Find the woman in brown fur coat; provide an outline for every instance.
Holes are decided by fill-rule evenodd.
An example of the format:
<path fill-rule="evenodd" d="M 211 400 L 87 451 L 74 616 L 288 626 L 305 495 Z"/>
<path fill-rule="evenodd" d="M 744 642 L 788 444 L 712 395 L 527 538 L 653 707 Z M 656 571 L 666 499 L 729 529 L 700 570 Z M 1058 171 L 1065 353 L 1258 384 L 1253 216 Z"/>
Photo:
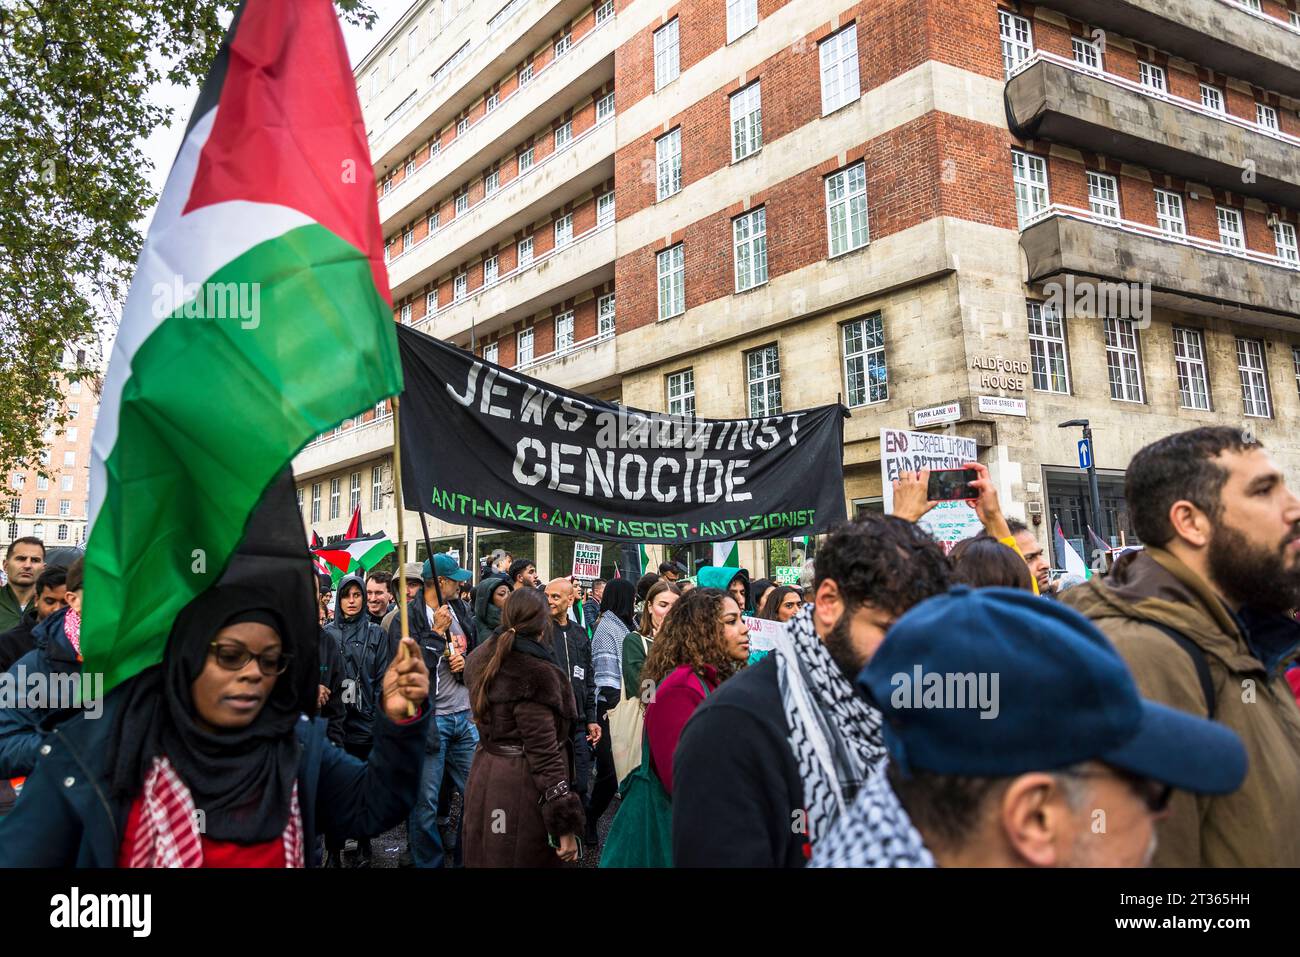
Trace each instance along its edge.
<path fill-rule="evenodd" d="M 585 817 L 579 796 L 569 789 L 573 777 L 570 727 L 578 716 L 570 681 L 550 657 L 551 628 L 547 605 L 541 593 L 529 587 L 512 591 L 503 609 L 501 633 L 480 646 L 466 658 L 465 677 L 480 738 L 464 794 L 463 860 L 467 867 L 546 867 L 577 859 Z"/>

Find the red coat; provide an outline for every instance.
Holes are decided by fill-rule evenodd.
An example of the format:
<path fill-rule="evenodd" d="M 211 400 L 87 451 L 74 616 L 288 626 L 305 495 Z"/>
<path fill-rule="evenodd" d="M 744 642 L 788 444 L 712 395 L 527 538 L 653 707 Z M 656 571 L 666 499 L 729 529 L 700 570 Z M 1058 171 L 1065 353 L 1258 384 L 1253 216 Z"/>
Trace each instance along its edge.
<path fill-rule="evenodd" d="M 706 699 L 700 678 L 689 665 L 681 665 L 660 682 L 655 692 L 654 699 L 646 708 L 644 732 L 648 738 L 652 765 L 667 793 L 672 794 L 672 762 L 673 754 L 684 727 L 694 711 Z M 719 683 L 716 670 L 707 664 L 703 669 L 703 678 L 711 692 Z"/>

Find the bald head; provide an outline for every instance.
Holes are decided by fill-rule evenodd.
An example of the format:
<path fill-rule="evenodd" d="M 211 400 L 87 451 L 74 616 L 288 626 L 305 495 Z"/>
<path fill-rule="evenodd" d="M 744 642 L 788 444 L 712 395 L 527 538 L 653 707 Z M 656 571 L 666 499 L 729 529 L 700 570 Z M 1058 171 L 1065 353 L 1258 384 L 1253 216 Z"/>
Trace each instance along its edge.
<path fill-rule="evenodd" d="M 568 613 L 573 601 L 574 593 L 572 584 L 565 578 L 557 578 L 546 584 L 545 593 L 552 618 L 557 624 L 562 624 L 568 619 Z"/>

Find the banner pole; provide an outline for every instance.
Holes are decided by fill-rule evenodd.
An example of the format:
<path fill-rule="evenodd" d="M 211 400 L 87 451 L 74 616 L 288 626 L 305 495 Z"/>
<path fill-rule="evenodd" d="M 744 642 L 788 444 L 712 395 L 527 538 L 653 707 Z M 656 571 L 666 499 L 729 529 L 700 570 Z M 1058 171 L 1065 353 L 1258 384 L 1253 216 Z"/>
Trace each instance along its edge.
<path fill-rule="evenodd" d="M 392 396 L 394 441 L 393 468 L 394 497 L 396 506 L 397 536 L 404 552 L 405 547 L 404 524 L 403 516 L 404 506 L 401 485 L 401 474 L 399 400 L 398 396 Z M 409 652 L 404 641 L 410 637 L 406 592 L 405 555 L 399 555 L 398 570 L 399 585 L 398 596 L 401 641 L 399 655 L 403 661 Z M 415 704 L 408 700 L 406 705 L 408 718 L 415 715 Z"/>

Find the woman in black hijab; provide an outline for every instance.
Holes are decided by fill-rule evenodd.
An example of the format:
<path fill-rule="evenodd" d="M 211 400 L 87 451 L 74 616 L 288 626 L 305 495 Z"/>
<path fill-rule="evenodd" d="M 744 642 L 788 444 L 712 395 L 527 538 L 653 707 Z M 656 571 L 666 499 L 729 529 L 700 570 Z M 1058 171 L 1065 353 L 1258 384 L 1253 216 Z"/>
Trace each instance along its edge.
<path fill-rule="evenodd" d="M 429 711 L 427 669 L 412 642 L 384 674 L 382 712 L 369 761 L 363 762 L 326 741 L 326 720 L 314 717 L 319 694 L 318 622 L 308 601 L 299 606 L 268 585 L 216 585 L 188 605 L 175 620 L 162 661 L 109 692 L 99 721 L 80 715 L 48 736 L 41 757 L 12 813 L 0 822 L 0 866 L 318 866 L 318 832 L 377 834 L 405 818 L 415 800 Z"/>

